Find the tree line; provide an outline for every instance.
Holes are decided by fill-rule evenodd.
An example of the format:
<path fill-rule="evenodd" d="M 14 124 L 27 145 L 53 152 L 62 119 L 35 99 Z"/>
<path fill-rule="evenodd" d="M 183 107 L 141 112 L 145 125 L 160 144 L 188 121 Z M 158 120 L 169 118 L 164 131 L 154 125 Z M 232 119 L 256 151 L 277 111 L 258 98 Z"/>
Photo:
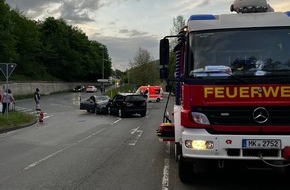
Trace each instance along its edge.
<path fill-rule="evenodd" d="M 108 78 L 111 76 L 121 79 L 121 82 L 131 84 L 138 86 L 143 85 L 158 85 L 164 83 L 159 78 L 159 60 L 153 60 L 149 52 L 141 48 L 138 49 L 132 61 L 129 62 L 130 68 L 125 71 L 116 70 L 112 70 L 112 62 L 106 46 L 96 41 L 89 40 L 87 35 L 78 27 L 68 25 L 64 19 L 56 19 L 50 16 L 43 21 L 35 21 L 27 18 L 18 10 L 11 9 L 5 0 L 0 0 L 0 63 L 16 63 L 17 66 L 9 80 L 18 80 L 22 81 L 27 80 L 37 81 L 44 80 L 58 80 L 70 82 L 93 81 L 102 78 L 102 68 L 104 64 L 104 78 Z M 171 33 L 176 33 L 184 23 L 183 16 L 179 16 L 173 19 L 173 28 Z M 175 64 L 174 57 L 174 53 L 171 52 L 169 69 L 170 73 L 170 78 L 173 78 Z M 5 76 L 0 74 L 0 80 L 5 81 Z"/>
<path fill-rule="evenodd" d="M 42 21 L 35 21 L 27 18 L 17 10 L 12 10 L 4 0 L 0 0 L 0 63 L 15 63 L 18 65 L 11 76 L 11 80 L 51 80 L 74 81 L 96 81 L 96 79 L 102 78 L 102 74 L 103 60 L 105 60 L 104 69 L 104 75 L 106 79 L 111 75 L 111 60 L 106 46 L 96 41 L 89 40 L 87 35 L 80 29 L 76 27 L 68 25 L 65 20 L 49 17 Z M 0 80 L 5 78 L 2 74 Z"/>

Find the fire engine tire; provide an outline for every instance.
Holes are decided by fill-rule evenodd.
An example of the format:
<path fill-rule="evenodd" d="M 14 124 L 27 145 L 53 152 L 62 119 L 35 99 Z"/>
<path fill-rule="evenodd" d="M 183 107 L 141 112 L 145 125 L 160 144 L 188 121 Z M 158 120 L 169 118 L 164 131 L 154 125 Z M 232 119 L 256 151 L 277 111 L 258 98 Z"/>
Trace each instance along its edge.
<path fill-rule="evenodd" d="M 156 102 L 160 102 L 160 98 L 158 98 L 157 97 Z"/>
<path fill-rule="evenodd" d="M 180 156 L 179 163 L 178 162 L 179 168 L 179 177 L 181 182 L 186 183 L 190 182 L 192 180 L 193 174 L 193 163 L 191 162 L 186 161 L 183 157 L 184 156 Z"/>
<path fill-rule="evenodd" d="M 179 155 L 180 157 L 182 153 L 182 148 L 180 144 L 179 143 L 177 144 L 176 142 L 175 147 L 175 160 L 177 163 L 179 159 Z"/>
<path fill-rule="evenodd" d="M 284 166 L 284 169 L 287 175 L 290 176 L 290 166 L 286 166 L 285 168 Z M 286 163 L 289 164 L 289 162 Z"/>

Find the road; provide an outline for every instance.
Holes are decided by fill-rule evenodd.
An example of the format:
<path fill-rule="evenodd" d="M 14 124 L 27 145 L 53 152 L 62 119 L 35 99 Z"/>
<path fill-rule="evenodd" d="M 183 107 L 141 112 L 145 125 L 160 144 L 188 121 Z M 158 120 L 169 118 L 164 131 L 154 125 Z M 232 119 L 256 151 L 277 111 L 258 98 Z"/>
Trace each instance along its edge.
<path fill-rule="evenodd" d="M 287 178 L 283 172 L 261 171 L 250 171 L 242 176 L 234 170 L 224 173 L 209 173 L 193 180 L 193 183 L 183 184 L 178 179 L 178 167 L 174 157 L 174 143 L 160 142 L 156 136 L 156 130 L 162 120 L 163 110 L 165 106 L 165 101 L 158 103 L 148 103 L 148 111 L 146 117 L 135 116 L 128 118 L 121 118 L 109 115 L 96 115 L 79 109 L 79 100 L 89 95 L 85 93 L 65 93 L 41 97 L 41 108 L 45 114 L 44 122 L 6 133 L 0 135 L 0 190 L 116 190 L 184 190 L 195 189 L 199 190 L 224 189 L 280 189 L 287 185 Z M 30 99 L 17 101 L 16 108 L 23 111 L 34 113 L 34 101 Z"/>

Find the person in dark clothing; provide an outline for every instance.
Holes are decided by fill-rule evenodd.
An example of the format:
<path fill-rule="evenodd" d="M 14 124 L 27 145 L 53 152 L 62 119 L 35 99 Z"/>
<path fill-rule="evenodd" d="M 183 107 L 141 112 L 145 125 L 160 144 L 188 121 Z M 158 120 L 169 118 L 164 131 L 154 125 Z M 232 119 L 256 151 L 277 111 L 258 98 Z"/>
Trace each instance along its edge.
<path fill-rule="evenodd" d="M 42 110 L 40 108 L 40 97 L 39 90 L 37 87 L 34 93 L 34 98 L 36 106 L 36 110 L 38 111 Z"/>

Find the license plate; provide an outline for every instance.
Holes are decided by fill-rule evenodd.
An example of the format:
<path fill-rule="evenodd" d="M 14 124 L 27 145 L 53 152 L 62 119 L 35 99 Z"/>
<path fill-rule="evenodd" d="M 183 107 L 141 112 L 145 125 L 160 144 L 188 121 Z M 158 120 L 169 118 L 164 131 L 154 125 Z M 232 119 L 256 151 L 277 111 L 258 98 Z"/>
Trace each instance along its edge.
<path fill-rule="evenodd" d="M 281 140 L 275 140 L 259 139 L 243 139 L 242 142 L 242 147 L 246 149 L 280 149 L 281 147 Z"/>

